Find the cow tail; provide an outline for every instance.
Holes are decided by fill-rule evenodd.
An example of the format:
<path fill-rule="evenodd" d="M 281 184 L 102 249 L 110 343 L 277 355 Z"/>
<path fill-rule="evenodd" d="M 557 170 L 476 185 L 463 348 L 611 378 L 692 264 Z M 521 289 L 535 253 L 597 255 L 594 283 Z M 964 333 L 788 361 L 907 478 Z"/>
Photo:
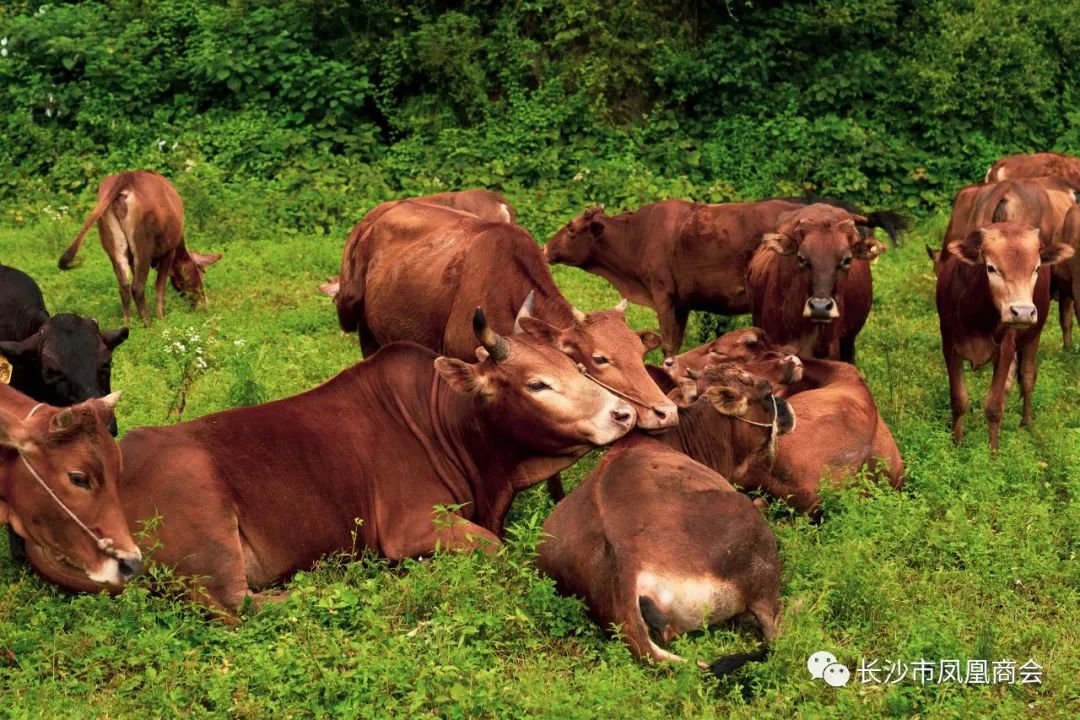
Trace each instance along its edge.
<path fill-rule="evenodd" d="M 749 653 L 744 653 L 734 654 L 722 657 L 710 664 L 708 669 L 715 677 L 720 678 L 740 668 L 747 663 L 764 661 L 768 657 L 769 651 L 769 647 L 765 644 L 761 644 L 757 650 Z"/>
<path fill-rule="evenodd" d="M 350 235 L 346 243 L 339 282 L 339 289 L 335 299 L 336 308 L 340 327 L 346 332 L 354 332 L 358 330 L 363 311 L 363 300 L 366 282 L 366 267 L 364 261 L 362 246 L 370 234 L 371 224 L 366 227 L 358 225 Z"/>
<path fill-rule="evenodd" d="M 98 202 L 81 228 L 73 243 L 68 247 L 58 261 L 58 265 L 61 270 L 69 269 L 89 230 L 100 218 L 118 197 L 125 187 L 121 175 L 105 179 L 105 191 L 101 193 Z"/>
<path fill-rule="evenodd" d="M 896 212 L 890 211 L 875 211 L 867 214 L 867 225 L 883 229 L 888 235 L 893 245 L 898 248 L 901 245 L 900 234 L 910 228 L 910 219 Z"/>

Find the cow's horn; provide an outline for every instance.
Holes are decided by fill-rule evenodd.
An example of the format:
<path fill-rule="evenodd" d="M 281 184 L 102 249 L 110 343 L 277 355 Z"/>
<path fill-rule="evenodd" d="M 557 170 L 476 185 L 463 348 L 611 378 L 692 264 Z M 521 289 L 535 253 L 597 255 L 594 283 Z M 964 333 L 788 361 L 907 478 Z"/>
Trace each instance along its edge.
<path fill-rule="evenodd" d="M 622 298 L 616 305 L 614 309 L 620 312 L 625 313 L 628 307 L 628 301 L 626 298 Z"/>
<path fill-rule="evenodd" d="M 507 340 L 493 331 L 488 325 L 482 309 L 478 307 L 474 312 L 473 327 L 475 335 L 493 361 L 498 362 L 504 361 L 509 355 L 509 345 Z"/>
<path fill-rule="evenodd" d="M 514 333 L 519 333 L 523 331 L 520 324 L 521 319 L 525 317 L 532 317 L 535 301 L 535 290 L 531 290 L 522 304 L 515 318 Z"/>
<path fill-rule="evenodd" d="M 575 307 L 571 306 L 572 315 L 576 323 L 584 323 L 586 319 L 586 314 L 581 311 Z"/>

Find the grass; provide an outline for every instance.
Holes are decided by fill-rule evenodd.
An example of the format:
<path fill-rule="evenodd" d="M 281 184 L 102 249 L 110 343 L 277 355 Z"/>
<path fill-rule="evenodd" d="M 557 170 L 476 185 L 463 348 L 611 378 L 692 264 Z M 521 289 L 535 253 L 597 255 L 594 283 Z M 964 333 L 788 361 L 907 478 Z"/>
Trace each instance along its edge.
<path fill-rule="evenodd" d="M 549 503 L 542 487 L 522 494 L 515 503 L 504 551 L 496 558 L 442 555 L 392 566 L 373 557 L 335 557 L 291 580 L 291 594 L 228 629 L 178 597 L 181 584 L 159 567 L 118 596 L 67 596 L 12 565 L 0 539 L 0 717 L 383 717 L 444 716 L 828 718 L 927 717 L 1076 717 L 1080 712 L 1080 511 L 1080 352 L 1063 349 L 1055 321 L 1044 331 L 1033 431 L 1019 431 L 1019 389 L 1010 397 L 998 456 L 989 452 L 981 404 L 990 374 L 968 375 L 973 402 L 964 446 L 953 447 L 947 430 L 948 395 L 923 240 L 938 244 L 944 217 L 922 223 L 903 246 L 875 264 L 875 308 L 859 342 L 859 365 L 900 445 L 909 474 L 901 493 L 873 486 L 830 494 L 824 523 L 816 527 L 777 508 L 770 512 L 783 557 L 784 625 L 768 662 L 750 665 L 720 687 L 689 666 L 643 667 L 588 619 L 581 601 L 560 597 L 535 571 L 535 547 Z M 165 320 L 148 329 L 137 326 L 114 360 L 114 387 L 125 392 L 118 411 L 121 428 L 172 421 L 177 382 L 190 370 L 185 419 L 254 399 L 283 397 L 322 382 L 359 357 L 354 338 L 340 335 L 330 302 L 314 290 L 319 280 L 335 271 L 347 227 L 322 236 L 273 229 L 217 234 L 205 227 L 188 238 L 193 249 L 225 253 L 207 275 L 210 308 L 196 313 L 170 289 Z M 0 231 L 0 259 L 37 277 L 52 312 L 78 311 L 112 327 L 121 321 L 115 279 L 93 235 L 83 249 L 84 267 L 60 274 L 54 263 L 79 219 L 61 219 Z M 1045 669 L 1042 685 L 852 684 L 836 690 L 808 677 L 804 662 L 816 650 L 827 650 L 853 669 L 860 659 L 1034 659 Z M 608 283 L 575 269 L 557 267 L 554 276 L 566 295 L 585 311 L 612 305 L 619 299 Z M 721 627 L 675 643 L 680 654 L 706 659 L 750 649 L 756 640 L 746 631 Z M 567 219 L 539 208 L 519 219 L 543 238 Z M 635 327 L 656 327 L 652 311 L 632 305 L 628 318 Z M 563 475 L 571 487 L 595 466 L 595 453 Z M 193 370 L 191 333 L 209 361 L 206 371 Z M 164 351 L 179 340 L 184 353 Z"/>

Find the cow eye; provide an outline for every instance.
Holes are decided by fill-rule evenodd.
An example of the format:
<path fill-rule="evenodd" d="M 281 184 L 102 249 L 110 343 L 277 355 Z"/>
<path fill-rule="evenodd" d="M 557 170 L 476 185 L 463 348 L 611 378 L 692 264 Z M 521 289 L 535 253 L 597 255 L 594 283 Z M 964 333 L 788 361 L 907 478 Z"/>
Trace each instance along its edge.
<path fill-rule="evenodd" d="M 605 365 L 610 363 L 609 359 L 602 355 L 593 355 L 592 358 L 593 362 L 598 365 Z"/>
<path fill-rule="evenodd" d="M 89 478 L 84 473 L 78 472 L 69 472 L 68 475 L 70 482 L 77 487 L 89 490 L 91 486 Z"/>
<path fill-rule="evenodd" d="M 800 254 L 796 256 L 799 265 L 805 267 L 809 265 L 809 259 L 804 256 Z"/>
<path fill-rule="evenodd" d="M 546 389 L 550 389 L 549 385 L 542 381 L 533 381 L 528 384 L 527 387 L 528 390 L 533 393 L 540 392 Z"/>
<path fill-rule="evenodd" d="M 852 263 L 852 256 L 847 256 L 841 260 L 840 265 L 841 268 L 845 268 L 849 267 Z"/>
<path fill-rule="evenodd" d="M 987 270 L 988 274 L 996 274 L 997 271 L 995 267 L 991 265 L 987 265 Z"/>

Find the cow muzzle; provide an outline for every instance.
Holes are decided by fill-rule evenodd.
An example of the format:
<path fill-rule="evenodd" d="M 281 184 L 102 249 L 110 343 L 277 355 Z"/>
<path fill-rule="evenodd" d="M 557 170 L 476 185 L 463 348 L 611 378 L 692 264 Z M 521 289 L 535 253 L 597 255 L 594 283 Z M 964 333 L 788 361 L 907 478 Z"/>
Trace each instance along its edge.
<path fill-rule="evenodd" d="M 839 312 L 835 301 L 830 297 L 810 297 L 804 306 L 803 316 L 808 318 L 815 322 L 830 322 L 839 316 Z"/>
<path fill-rule="evenodd" d="M 116 552 L 114 557 L 105 558 L 94 570 L 87 568 L 86 573 L 89 579 L 95 582 L 108 585 L 121 586 L 141 572 L 143 568 L 143 560 L 139 550 L 135 548 L 134 552 Z"/>
<path fill-rule="evenodd" d="M 630 404 L 613 398 L 614 402 L 606 404 L 605 408 L 594 418 L 586 435 L 594 446 L 608 445 L 629 432 L 634 426 L 637 420 L 636 410 Z"/>
<path fill-rule="evenodd" d="M 1003 321 L 1011 327 L 1018 328 L 1025 328 L 1034 325 L 1038 320 L 1038 313 L 1037 309 L 1034 305 L 1025 303 L 1015 303 L 1009 305 Z"/>
<path fill-rule="evenodd" d="M 650 405 L 638 410 L 637 428 L 653 432 L 660 432 L 678 425 L 678 413 L 677 406 L 673 403 L 658 405 Z"/>

